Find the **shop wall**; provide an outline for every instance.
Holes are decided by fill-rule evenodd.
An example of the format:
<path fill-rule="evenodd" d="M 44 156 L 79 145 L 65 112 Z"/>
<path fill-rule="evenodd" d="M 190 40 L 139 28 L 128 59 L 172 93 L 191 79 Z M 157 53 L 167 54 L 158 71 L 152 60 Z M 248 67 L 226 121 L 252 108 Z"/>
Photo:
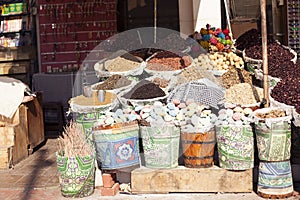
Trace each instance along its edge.
<path fill-rule="evenodd" d="M 117 29 L 116 16 L 116 0 L 87 0 L 83 1 L 71 0 L 66 0 L 62 1 L 56 0 L 40 0 L 38 3 L 38 36 L 39 64 L 41 72 L 47 72 L 51 73 L 71 71 L 77 71 L 82 64 L 88 54 L 98 45 L 103 41 L 115 34 Z M 94 62 L 99 61 L 95 59 Z M 98 53 L 95 57 L 97 58 Z"/>

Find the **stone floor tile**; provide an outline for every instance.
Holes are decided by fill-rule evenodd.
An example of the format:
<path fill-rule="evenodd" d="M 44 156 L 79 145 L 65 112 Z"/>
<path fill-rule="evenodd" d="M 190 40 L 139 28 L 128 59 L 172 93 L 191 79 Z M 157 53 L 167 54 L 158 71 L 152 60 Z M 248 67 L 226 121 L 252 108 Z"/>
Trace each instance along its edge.
<path fill-rule="evenodd" d="M 0 177 L 1 177 L 0 180 L 1 180 L 0 183 L 0 188 L 10 188 L 18 181 L 22 179 L 24 175 L 14 175 L 6 174 L 2 174 Z"/>

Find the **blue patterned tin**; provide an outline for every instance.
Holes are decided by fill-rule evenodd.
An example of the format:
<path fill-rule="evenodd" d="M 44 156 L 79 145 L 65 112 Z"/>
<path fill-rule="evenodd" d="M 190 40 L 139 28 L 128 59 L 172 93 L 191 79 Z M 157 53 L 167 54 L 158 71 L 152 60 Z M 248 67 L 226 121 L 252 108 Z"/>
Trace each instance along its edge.
<path fill-rule="evenodd" d="M 293 194 L 294 189 L 293 188 L 293 184 L 291 168 L 290 161 L 284 161 L 280 162 L 260 162 L 259 166 L 258 183 L 258 193 L 260 196 L 267 197 L 278 197 L 276 198 L 286 197 Z"/>
<path fill-rule="evenodd" d="M 107 169 L 107 170 L 123 168 L 138 165 L 140 164 L 139 145 L 139 128 L 137 123 L 129 122 L 131 123 L 126 123 L 114 125 L 114 127 L 104 128 L 106 127 L 94 127 L 93 133 L 93 137 L 96 150 L 96 156 L 98 163 L 100 163 L 102 169 Z"/>

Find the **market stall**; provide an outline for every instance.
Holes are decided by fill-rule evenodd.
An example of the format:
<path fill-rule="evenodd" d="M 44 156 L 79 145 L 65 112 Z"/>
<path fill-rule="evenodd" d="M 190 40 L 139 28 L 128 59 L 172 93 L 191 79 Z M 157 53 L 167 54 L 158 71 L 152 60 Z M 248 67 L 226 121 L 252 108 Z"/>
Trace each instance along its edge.
<path fill-rule="evenodd" d="M 265 5 L 262 0 L 261 4 L 262 32 L 250 30 L 234 41 L 230 29 L 222 29 L 208 24 L 199 31 L 195 38 L 183 38 L 176 34 L 163 35 L 159 27 L 135 30 L 134 34 L 138 36 L 134 38 L 130 35 L 122 34 L 113 38 L 111 52 L 106 52 L 109 56 L 93 65 L 100 82 L 93 84 L 83 84 L 82 94 L 72 97 L 69 102 L 74 122 L 82 126 L 82 135 L 90 146 L 96 161 L 96 169 L 110 176 L 110 184 L 104 184 L 105 180 L 100 188 L 103 196 L 109 191 L 114 195 L 120 186 L 114 183 L 119 182 L 118 171 L 130 169 L 130 187 L 125 190 L 130 193 L 210 192 L 253 192 L 253 180 L 258 184 L 257 195 L 266 198 L 278 198 L 293 196 L 293 179 L 290 162 L 290 151 L 292 147 L 291 128 L 292 121 L 297 125 L 298 101 L 292 98 L 280 99 L 287 90 L 280 88 L 288 81 L 292 81 L 299 68 L 295 61 L 298 57 L 293 50 L 266 36 Z M 154 37 L 147 41 L 141 39 L 140 34 L 147 31 L 153 33 Z M 287 63 L 293 63 L 286 66 L 287 70 L 277 72 L 275 68 Z M 175 37 L 175 44 L 181 43 L 180 48 L 173 46 Z M 270 56 L 273 60 L 276 64 L 268 63 Z M 270 74 L 268 66 L 275 67 Z M 256 145 L 258 149 L 258 155 L 254 155 Z M 62 158 L 67 155 L 60 151 Z M 89 192 L 80 195 L 89 196 Z"/>

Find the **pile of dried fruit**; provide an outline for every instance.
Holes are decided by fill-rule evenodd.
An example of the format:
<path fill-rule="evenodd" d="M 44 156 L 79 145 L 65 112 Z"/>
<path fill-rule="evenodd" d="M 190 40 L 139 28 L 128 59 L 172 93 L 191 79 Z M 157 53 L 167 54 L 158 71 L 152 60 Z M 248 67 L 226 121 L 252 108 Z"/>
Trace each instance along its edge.
<path fill-rule="evenodd" d="M 245 33 L 238 37 L 235 43 L 235 45 L 237 49 L 242 51 L 247 48 L 248 48 L 252 47 L 250 46 L 261 45 L 262 41 L 261 35 L 259 31 L 256 29 L 251 29 L 245 32 Z M 267 40 L 268 40 L 267 43 L 271 43 L 275 41 L 272 37 L 268 37 Z"/>
<path fill-rule="evenodd" d="M 283 103 L 287 105 L 294 106 L 296 110 L 297 113 L 300 113 L 300 76 L 299 78 L 300 73 L 298 71 L 298 77 L 292 76 L 287 77 L 283 79 L 272 89 L 271 94 L 270 94 L 272 98 L 277 101 Z"/>
<path fill-rule="evenodd" d="M 279 61 L 282 63 L 288 62 L 289 61 L 293 59 L 295 55 L 281 45 L 276 42 L 271 42 L 273 43 L 268 43 L 267 47 L 268 55 L 268 60 L 270 63 Z M 262 60 L 262 45 L 260 44 L 258 45 L 254 45 L 250 47 L 245 49 L 245 52 L 246 56 L 253 59 Z"/>

